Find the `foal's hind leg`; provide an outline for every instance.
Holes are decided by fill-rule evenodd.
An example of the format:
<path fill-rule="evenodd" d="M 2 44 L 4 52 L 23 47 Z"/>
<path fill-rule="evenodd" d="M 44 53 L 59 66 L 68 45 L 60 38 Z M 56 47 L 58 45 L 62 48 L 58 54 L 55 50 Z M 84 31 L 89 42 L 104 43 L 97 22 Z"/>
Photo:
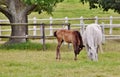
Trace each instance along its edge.
<path fill-rule="evenodd" d="M 61 59 L 60 52 L 60 47 L 63 41 L 62 39 L 62 41 L 58 41 L 57 49 L 56 54 L 56 59 L 60 59 L 59 60 Z"/>

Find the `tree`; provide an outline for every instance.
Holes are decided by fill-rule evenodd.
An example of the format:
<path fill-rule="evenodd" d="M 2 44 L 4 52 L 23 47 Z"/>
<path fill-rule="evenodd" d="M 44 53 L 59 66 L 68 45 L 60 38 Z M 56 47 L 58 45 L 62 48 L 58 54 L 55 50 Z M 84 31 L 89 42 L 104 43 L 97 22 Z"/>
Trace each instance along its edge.
<path fill-rule="evenodd" d="M 53 7 L 58 3 L 64 1 L 62 0 L 0 0 L 0 12 L 1 12 L 9 19 L 10 23 L 27 23 L 28 21 L 27 15 L 34 11 L 41 13 L 41 12 L 46 11 L 47 11 L 47 13 L 51 14 L 52 10 L 53 12 Z M 14 26 L 16 25 L 11 25 L 11 30 L 12 28 L 11 35 L 12 36 L 23 36 L 27 35 L 28 29 L 28 28 L 25 24 L 24 26 L 22 25 L 18 25 Z M 7 43 L 7 44 L 11 44 L 16 43 L 26 42 L 26 39 L 24 38 L 17 39 L 15 38 L 10 38 Z"/>
<path fill-rule="evenodd" d="M 120 0 L 80 0 L 84 5 L 85 2 L 89 2 L 90 9 L 94 8 L 98 8 L 99 7 L 103 9 L 103 11 L 109 11 L 107 10 L 111 9 L 120 14 Z"/>

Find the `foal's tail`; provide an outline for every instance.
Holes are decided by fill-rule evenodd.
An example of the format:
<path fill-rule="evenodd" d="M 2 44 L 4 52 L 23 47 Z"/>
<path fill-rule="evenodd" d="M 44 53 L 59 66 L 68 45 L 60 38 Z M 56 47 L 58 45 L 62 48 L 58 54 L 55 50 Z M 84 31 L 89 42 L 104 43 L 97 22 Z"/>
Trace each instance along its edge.
<path fill-rule="evenodd" d="M 56 31 L 57 32 L 56 30 L 54 33 L 55 38 L 56 37 L 57 37 Z"/>

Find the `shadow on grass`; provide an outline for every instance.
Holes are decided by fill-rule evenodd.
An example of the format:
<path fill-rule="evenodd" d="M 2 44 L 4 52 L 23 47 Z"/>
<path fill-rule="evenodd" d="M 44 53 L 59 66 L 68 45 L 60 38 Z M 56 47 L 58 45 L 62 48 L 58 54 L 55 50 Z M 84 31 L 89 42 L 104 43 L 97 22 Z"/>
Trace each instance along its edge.
<path fill-rule="evenodd" d="M 16 44 L 6 45 L 2 45 L 1 43 L 0 48 L 0 49 L 9 50 L 13 49 L 18 50 L 39 50 L 37 51 L 42 50 L 43 50 L 43 45 L 40 43 L 33 42 L 27 41 L 29 42 Z M 48 49 L 51 50 L 55 50 L 56 48 L 56 44 L 46 43 L 46 47 L 45 45 L 46 49 L 47 51 Z"/>

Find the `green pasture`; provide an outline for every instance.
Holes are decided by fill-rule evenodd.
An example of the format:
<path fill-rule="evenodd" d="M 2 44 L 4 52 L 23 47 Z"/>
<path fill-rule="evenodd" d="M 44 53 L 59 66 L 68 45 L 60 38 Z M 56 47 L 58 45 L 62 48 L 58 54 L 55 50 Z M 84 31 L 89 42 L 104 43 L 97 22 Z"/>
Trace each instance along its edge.
<path fill-rule="evenodd" d="M 99 61 L 97 62 L 93 62 L 89 60 L 88 60 L 86 52 L 84 48 L 78 56 L 78 60 L 76 61 L 74 61 L 74 55 L 72 45 L 69 50 L 68 46 L 63 44 L 61 48 L 61 55 L 62 59 L 60 61 L 55 59 L 56 49 L 57 42 L 56 44 L 54 39 L 54 42 L 47 43 L 46 46 L 46 50 L 44 51 L 43 52 L 41 44 L 35 41 L 25 43 L 12 45 L 13 46 L 3 46 L 1 43 L 0 50 L 0 77 L 119 77 L 120 75 L 119 71 L 120 69 L 120 57 L 119 59 L 120 53 L 120 49 L 119 40 L 114 41 L 108 40 L 103 46 L 104 53 L 103 54 L 99 52 Z"/>
<path fill-rule="evenodd" d="M 76 18 L 77 17 L 78 18 L 82 16 L 85 17 L 96 17 L 94 16 L 102 17 L 117 16 L 118 16 L 120 15 L 116 13 L 112 10 L 110 10 L 107 12 L 103 11 L 101 8 L 95 9 L 89 9 L 89 4 L 87 3 L 83 5 L 83 4 L 78 1 L 80 0 L 65 0 L 64 2 L 57 4 L 58 5 L 54 8 L 53 15 L 49 15 L 45 12 L 41 13 L 43 14 L 34 13 L 30 14 L 29 17 L 30 18 L 34 17 L 41 18 L 41 19 L 44 18 L 49 18 L 51 16 L 54 18 L 65 18 L 63 17 Z"/>

